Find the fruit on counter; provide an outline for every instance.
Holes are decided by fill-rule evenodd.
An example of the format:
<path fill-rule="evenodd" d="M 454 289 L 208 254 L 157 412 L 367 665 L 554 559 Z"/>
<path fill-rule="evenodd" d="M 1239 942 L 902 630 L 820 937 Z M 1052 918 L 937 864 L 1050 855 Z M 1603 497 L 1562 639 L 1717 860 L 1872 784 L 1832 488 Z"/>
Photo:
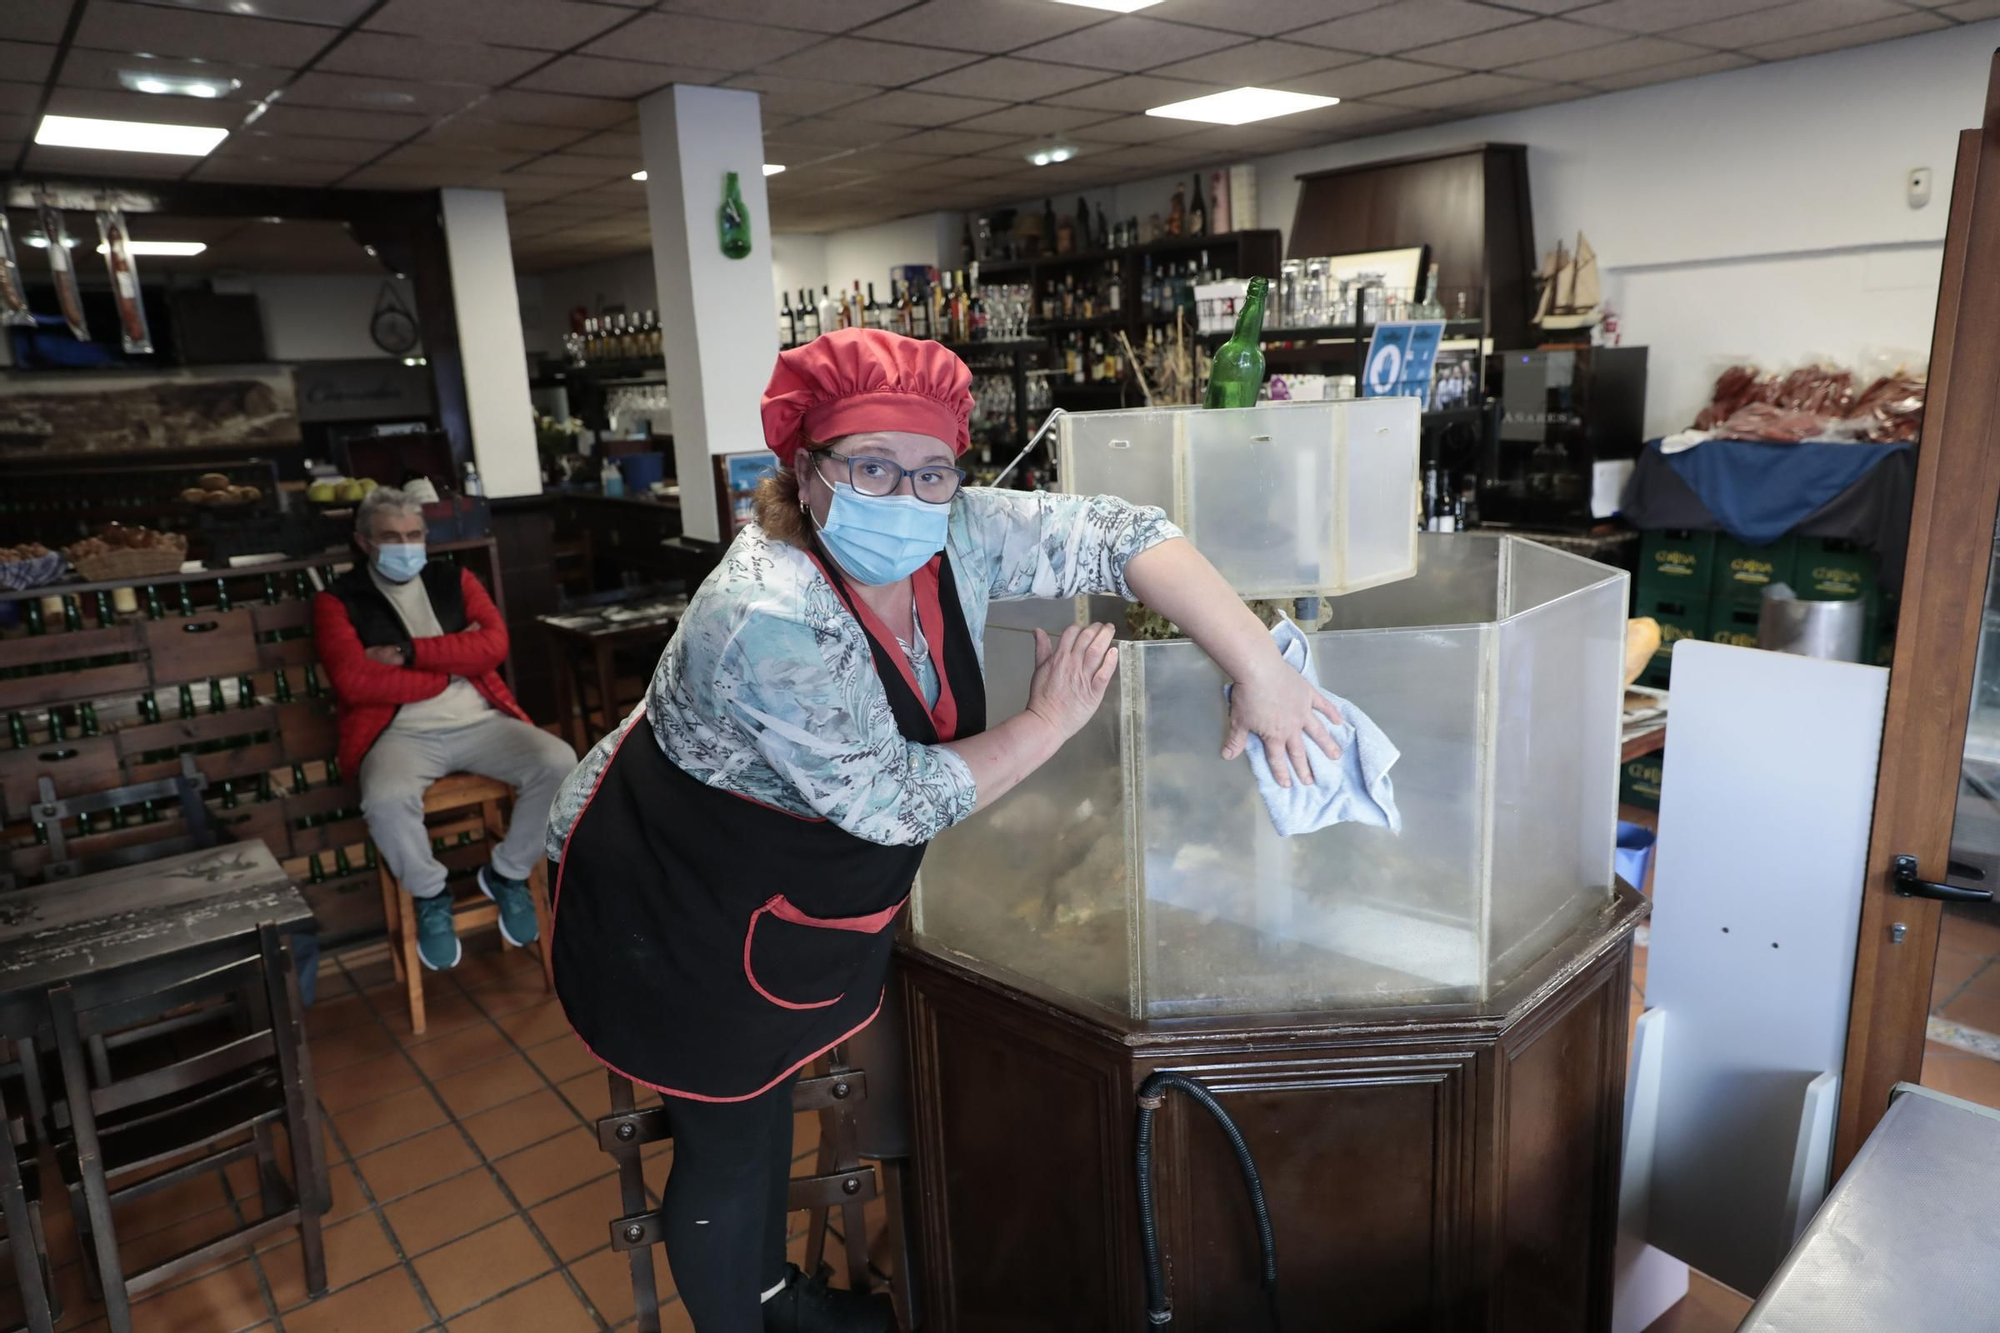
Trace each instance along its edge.
<path fill-rule="evenodd" d="M 365 494 L 364 489 L 358 481 L 350 480 L 343 483 L 338 487 L 337 498 L 342 501 L 357 502 L 363 498 Z"/>
<path fill-rule="evenodd" d="M 26 543 L 21 545 L 7 546 L 0 546 L 0 563 L 14 563 L 40 559 L 51 554 L 50 549 L 38 543 Z"/>
<path fill-rule="evenodd" d="M 1627 624 L 1625 658 L 1625 683 L 1628 687 L 1644 672 L 1662 641 L 1661 627 L 1657 621 L 1649 616 L 1629 620 Z"/>
<path fill-rule="evenodd" d="M 365 477 L 358 480 L 357 484 L 361 489 L 363 495 L 371 492 L 379 488 L 379 484 L 374 479 Z"/>
<path fill-rule="evenodd" d="M 231 484 L 227 475 L 215 472 L 210 472 L 201 475 L 198 479 L 198 483 L 202 489 L 213 492 L 220 492 L 227 491 Z"/>
<path fill-rule="evenodd" d="M 339 500 L 339 485 L 330 481 L 315 481 L 308 488 L 307 497 L 310 502 L 329 503 Z"/>

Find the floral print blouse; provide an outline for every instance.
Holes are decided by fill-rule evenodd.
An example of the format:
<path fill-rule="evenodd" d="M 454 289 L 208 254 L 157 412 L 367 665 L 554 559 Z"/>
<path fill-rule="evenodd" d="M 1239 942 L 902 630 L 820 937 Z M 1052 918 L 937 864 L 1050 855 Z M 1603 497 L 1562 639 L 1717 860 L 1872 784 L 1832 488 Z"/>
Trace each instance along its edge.
<path fill-rule="evenodd" d="M 643 716 L 668 759 L 696 779 L 795 815 L 826 819 L 867 842 L 890 845 L 920 844 L 970 814 L 977 800 L 974 780 L 966 763 L 946 747 L 909 742 L 899 731 L 859 623 L 803 551 L 769 538 L 754 523 L 740 534 L 698 591 L 656 668 L 645 703 L 591 750 L 566 780 L 553 803 L 547 839 L 548 856 L 559 861 L 567 838 L 624 733 Z M 1181 534 L 1160 510 L 1109 498 L 965 487 L 954 502 L 946 543 L 967 627 L 981 657 L 990 601 L 1114 594 L 1134 600 L 1124 573 L 1134 555 Z"/>

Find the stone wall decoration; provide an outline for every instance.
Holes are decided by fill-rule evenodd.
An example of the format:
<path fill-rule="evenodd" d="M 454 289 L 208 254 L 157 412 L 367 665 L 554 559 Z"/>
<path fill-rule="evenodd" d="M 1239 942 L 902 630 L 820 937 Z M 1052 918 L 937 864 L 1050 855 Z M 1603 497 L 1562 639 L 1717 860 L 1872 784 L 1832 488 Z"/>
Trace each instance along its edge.
<path fill-rule="evenodd" d="M 189 374 L 116 376 L 24 375 L 13 378 L 0 402 L 0 459 L 66 458 L 79 454 L 176 453 L 296 445 L 301 442 L 296 395 L 289 370 L 209 376 Z"/>

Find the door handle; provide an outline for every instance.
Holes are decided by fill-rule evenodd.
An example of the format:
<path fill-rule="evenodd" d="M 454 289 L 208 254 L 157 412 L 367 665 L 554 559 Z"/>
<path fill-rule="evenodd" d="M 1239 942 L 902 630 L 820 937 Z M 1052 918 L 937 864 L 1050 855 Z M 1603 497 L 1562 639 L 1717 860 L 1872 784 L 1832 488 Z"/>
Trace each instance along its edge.
<path fill-rule="evenodd" d="M 1989 889 L 1961 887 L 1924 880 L 1918 876 L 1918 858 L 1908 855 L 1897 855 L 1892 860 L 1892 880 L 1895 891 L 1900 896 L 1929 898 L 1943 901 L 1988 902 L 1993 899 L 1993 892 Z"/>

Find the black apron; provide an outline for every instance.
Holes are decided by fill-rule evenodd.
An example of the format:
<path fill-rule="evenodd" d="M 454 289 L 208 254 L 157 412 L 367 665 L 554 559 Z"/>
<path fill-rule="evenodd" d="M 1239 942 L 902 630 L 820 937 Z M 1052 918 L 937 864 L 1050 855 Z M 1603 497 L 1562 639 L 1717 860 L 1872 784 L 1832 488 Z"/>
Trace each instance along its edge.
<path fill-rule="evenodd" d="M 693 779 L 668 759 L 643 716 L 629 728 L 569 835 L 557 872 L 551 940 L 557 993 L 570 1024 L 596 1057 L 627 1077 L 671 1095 L 709 1101 L 747 1101 L 871 1022 L 881 1005 L 895 919 L 907 897 L 926 848 L 872 844 L 827 821 L 799 817 Z M 979 734 L 986 724 L 983 682 L 948 560 L 941 554 L 913 578 L 919 617 L 941 676 L 939 704 L 928 709 L 894 636 L 849 591 L 831 559 L 814 561 L 862 626 L 899 730 L 911 742 L 927 744 Z"/>

